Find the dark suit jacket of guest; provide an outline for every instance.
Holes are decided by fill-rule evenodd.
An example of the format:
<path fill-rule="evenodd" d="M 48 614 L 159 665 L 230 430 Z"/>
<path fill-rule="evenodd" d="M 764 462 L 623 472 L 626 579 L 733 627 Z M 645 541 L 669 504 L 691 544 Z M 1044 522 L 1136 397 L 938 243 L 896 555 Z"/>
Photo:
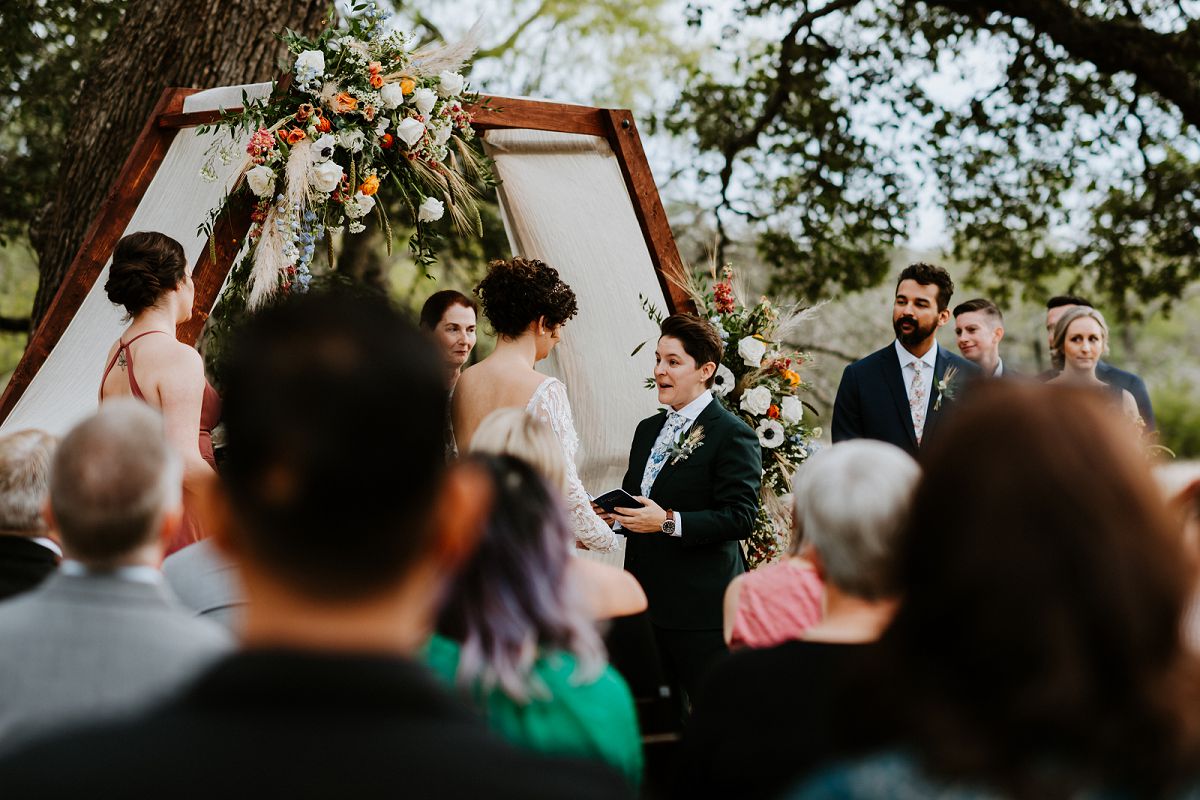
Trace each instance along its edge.
<path fill-rule="evenodd" d="M 22 593 L 36 587 L 57 568 L 58 556 L 48 548 L 25 536 L 17 535 L 0 535 L 0 600 Z"/>
<path fill-rule="evenodd" d="M 1152 405 L 1147 388 L 1143 380 L 1135 374 L 1118 368 L 1104 361 L 1098 361 L 1096 368 L 1096 375 L 1098 379 L 1107 384 L 1130 392 L 1134 399 L 1140 415 L 1145 423 L 1147 430 L 1156 430 L 1156 422 Z M 1038 376 L 1040 380 L 1047 381 L 1059 375 L 1059 370 L 1050 369 Z"/>
<path fill-rule="evenodd" d="M 242 652 L 216 665 L 175 700 L 141 716 L 85 728 L 44 740 L 0 760 L 0 785 L 11 798 L 146 797 L 198 798 L 236 797 L 341 798 L 588 798 L 629 798 L 623 779 L 606 767 L 588 762 L 551 759 L 516 749 L 494 737 L 479 720 L 457 704 L 421 665 L 398 658 L 376 655 L 325 654 L 278 650 Z"/>
<path fill-rule="evenodd" d="M 751 535 L 757 514 L 761 475 L 761 447 L 753 430 L 714 398 L 691 427 L 684 430 L 681 441 L 696 427 L 703 426 L 703 443 L 686 458 L 673 465 L 669 457 L 651 489 L 650 498 L 664 508 L 678 512 L 682 523 L 682 537 L 673 537 L 659 532 L 644 534 L 628 532 L 624 567 L 640 581 L 647 595 L 650 619 L 659 627 L 680 630 L 705 630 L 722 628 L 724 590 L 730 581 L 746 570 L 739 541 Z M 621 487 L 634 496 L 642 494 L 640 486 L 647 461 L 667 416 L 665 410 L 640 422 L 633 437 L 628 468 Z"/>
<path fill-rule="evenodd" d="M 896 445 L 915 457 L 918 451 L 907 392 L 894 342 L 845 368 L 835 399 L 831 433 L 834 442 L 860 438 L 876 439 Z M 978 367 L 939 345 L 935 362 L 933 389 L 928 400 L 923 442 L 934 436 L 940 420 L 949 406 L 945 399 L 938 409 L 936 386 L 950 366 L 957 367 L 959 373 L 954 382 L 960 392 L 966 381 L 978 374 Z"/>

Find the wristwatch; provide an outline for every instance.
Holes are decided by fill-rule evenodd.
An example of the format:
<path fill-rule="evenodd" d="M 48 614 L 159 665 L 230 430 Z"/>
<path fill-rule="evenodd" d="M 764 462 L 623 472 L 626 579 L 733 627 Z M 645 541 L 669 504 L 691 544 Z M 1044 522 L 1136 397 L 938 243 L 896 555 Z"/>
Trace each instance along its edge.
<path fill-rule="evenodd" d="M 661 526 L 661 531 L 668 535 L 674 535 L 676 531 L 676 523 L 673 510 L 665 509 L 666 515 L 667 515 Z"/>

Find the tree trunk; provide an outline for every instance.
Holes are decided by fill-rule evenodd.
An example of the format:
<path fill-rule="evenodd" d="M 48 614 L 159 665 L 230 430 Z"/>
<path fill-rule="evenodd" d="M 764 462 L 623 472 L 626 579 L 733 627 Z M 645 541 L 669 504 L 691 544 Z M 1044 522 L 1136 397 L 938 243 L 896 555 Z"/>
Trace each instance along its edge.
<path fill-rule="evenodd" d="M 130 3 L 121 22 L 107 37 L 104 52 L 93 71 L 84 78 L 72 125 L 68 131 L 57 180 L 31 229 L 31 240 L 38 253 L 40 278 L 32 313 L 35 326 L 48 309 L 102 201 L 123 164 L 140 129 L 164 88 L 173 86 L 202 88 L 265 81 L 277 76 L 285 47 L 274 35 L 286 27 L 312 35 L 319 30 L 329 5 L 327 0 L 158 0 Z"/>

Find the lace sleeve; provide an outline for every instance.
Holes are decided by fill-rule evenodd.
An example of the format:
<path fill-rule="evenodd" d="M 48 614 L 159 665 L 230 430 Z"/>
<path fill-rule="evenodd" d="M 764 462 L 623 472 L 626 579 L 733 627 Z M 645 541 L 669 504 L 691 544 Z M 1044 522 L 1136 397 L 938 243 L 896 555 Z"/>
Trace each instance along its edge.
<path fill-rule="evenodd" d="M 567 505 L 568 517 L 576 538 L 589 549 L 602 552 L 611 552 L 619 548 L 619 540 L 613 532 L 592 510 L 589 496 L 578 476 L 576 457 L 580 445 L 564 383 L 557 380 L 548 380 L 536 393 L 530 404 L 529 413 L 549 423 L 563 449 L 566 463 L 567 479 Z"/>

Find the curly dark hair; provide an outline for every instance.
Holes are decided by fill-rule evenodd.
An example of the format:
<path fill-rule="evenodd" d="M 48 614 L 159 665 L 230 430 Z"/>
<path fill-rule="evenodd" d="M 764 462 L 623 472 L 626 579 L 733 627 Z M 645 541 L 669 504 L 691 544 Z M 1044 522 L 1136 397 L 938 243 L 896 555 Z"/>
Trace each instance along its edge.
<path fill-rule="evenodd" d="M 131 317 L 156 304 L 164 294 L 176 288 L 186 275 L 187 260 L 182 245 L 171 237 L 157 232 L 138 232 L 123 237 L 116 246 L 105 290 L 110 302 L 123 306 Z"/>
<path fill-rule="evenodd" d="M 513 258 L 509 260 L 497 260 L 490 263 L 487 274 L 473 290 L 479 298 L 483 313 L 497 334 L 510 339 L 522 334 L 530 324 L 544 317 L 546 326 L 557 327 L 576 315 L 578 308 L 575 293 L 560 277 L 556 269 L 537 259 Z"/>
<path fill-rule="evenodd" d="M 954 284 L 948 272 L 942 267 L 922 262 L 917 262 L 908 266 L 901 272 L 897 282 L 897 290 L 902 282 L 906 280 L 913 280 L 923 286 L 934 285 L 938 288 L 937 305 L 939 312 L 946 310 L 954 291 Z"/>

